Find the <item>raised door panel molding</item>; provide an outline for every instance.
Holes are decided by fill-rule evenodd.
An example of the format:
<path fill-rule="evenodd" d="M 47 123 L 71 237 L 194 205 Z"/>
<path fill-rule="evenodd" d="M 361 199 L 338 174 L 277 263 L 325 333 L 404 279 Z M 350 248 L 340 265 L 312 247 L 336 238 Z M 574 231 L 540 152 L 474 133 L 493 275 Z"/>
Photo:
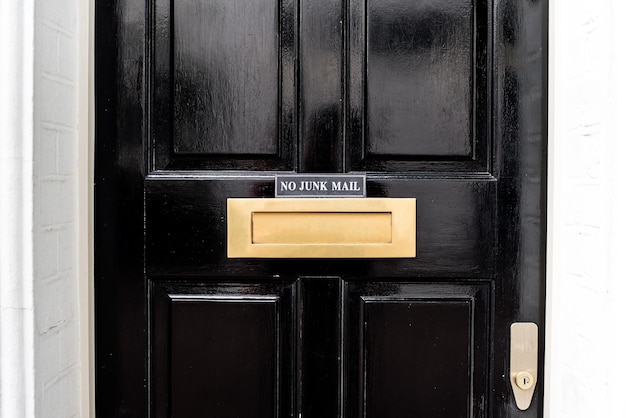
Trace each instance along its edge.
<path fill-rule="evenodd" d="M 489 72 L 485 65 L 487 53 L 489 19 L 487 0 L 454 0 L 450 1 L 398 0 L 383 2 L 364 0 L 350 0 L 349 60 L 350 78 L 349 98 L 350 120 L 348 131 L 351 168 L 378 171 L 440 171 L 489 172 L 488 98 L 487 89 Z"/>
<path fill-rule="evenodd" d="M 150 78 L 153 82 L 151 99 L 152 165 L 152 170 L 184 169 L 235 170 L 256 170 L 291 169 L 293 153 L 293 114 L 295 105 L 294 66 L 294 1 L 258 0 L 235 2 L 222 0 L 200 1 L 155 0 L 152 14 L 154 71 Z"/>

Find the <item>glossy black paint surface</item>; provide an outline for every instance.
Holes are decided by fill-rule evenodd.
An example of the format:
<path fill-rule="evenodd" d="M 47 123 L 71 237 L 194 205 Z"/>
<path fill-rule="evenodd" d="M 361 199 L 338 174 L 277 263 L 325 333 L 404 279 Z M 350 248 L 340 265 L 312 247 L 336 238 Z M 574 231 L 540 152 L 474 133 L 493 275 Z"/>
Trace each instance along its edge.
<path fill-rule="evenodd" d="M 300 62 L 299 81 L 299 151 L 298 170 L 302 172 L 343 172 L 344 159 L 343 134 L 343 99 L 344 87 L 342 82 L 343 74 L 343 23 L 344 17 L 343 2 L 335 0 L 300 0 L 299 58 Z"/>
<path fill-rule="evenodd" d="M 341 279 L 334 277 L 303 277 L 298 280 L 299 290 L 298 304 L 299 332 L 298 350 L 300 354 L 298 366 L 299 374 L 298 410 L 302 412 L 302 416 L 319 417 L 331 417 L 340 416 L 343 402 L 341 385 L 342 353 L 342 307 L 343 297 L 342 293 L 343 285 Z"/>
<path fill-rule="evenodd" d="M 154 309 L 152 363 L 155 384 L 153 409 L 156 417 L 182 417 L 205 416 L 234 417 L 250 416 L 269 417 L 293 415 L 295 380 L 293 376 L 295 353 L 293 343 L 295 326 L 294 317 L 295 287 L 293 283 L 277 282 L 263 285 L 232 281 L 225 283 L 214 282 L 208 283 L 152 282 Z"/>
<path fill-rule="evenodd" d="M 436 417 L 541 417 L 543 408 L 543 356 L 545 247 L 547 0 L 501 0 L 267 1 L 97 0 L 96 5 L 96 221 L 95 299 L 96 311 L 96 409 L 99 417 L 239 416 L 304 417 L 423 416 Z M 367 172 L 368 196 L 417 198 L 417 257 L 397 260 L 246 260 L 225 258 L 226 198 L 231 197 L 273 198 L 273 172 Z M 540 376 L 531 409 L 521 412 L 515 405 L 508 378 L 509 326 L 516 321 L 534 321 L 540 326 Z"/>
<path fill-rule="evenodd" d="M 370 275 L 403 275 L 409 272 L 426 276 L 451 277 L 493 277 L 495 270 L 495 257 L 494 208 L 490 204 L 495 198 L 496 182 L 490 180 L 476 181 L 417 179 L 367 181 L 368 195 L 394 197 L 417 196 L 417 257 L 410 259 L 381 259 L 328 261 L 228 259 L 225 251 L 226 215 L 226 197 L 260 197 L 271 198 L 273 194 L 273 181 L 263 181 L 242 177 L 211 179 L 184 179 L 170 180 L 150 178 L 146 183 L 146 268 L 149 275 L 169 275 L 176 276 L 258 274 L 299 275 L 355 274 Z"/>
<path fill-rule="evenodd" d="M 354 170 L 393 172 L 490 172 L 492 139 L 488 129 L 490 68 L 486 65 L 491 48 L 489 28 L 492 23 L 491 3 L 485 0 L 408 1 L 394 0 L 379 2 L 354 0 L 349 2 L 350 25 L 347 37 L 350 52 L 347 58 L 348 75 L 347 79 L 349 123 L 347 127 L 349 167 Z"/>
<path fill-rule="evenodd" d="M 489 346 L 488 342 L 490 285 L 486 282 L 461 283 L 397 282 L 388 279 L 382 282 L 349 281 L 345 286 L 347 320 L 346 360 L 347 416 L 361 417 L 365 416 L 384 417 L 398 416 L 413 417 L 487 417 Z"/>
<path fill-rule="evenodd" d="M 403 156 L 472 157 L 473 138 L 471 134 L 473 36 L 472 32 L 473 14 L 471 0 L 418 1 L 400 0 L 382 2 L 366 1 L 366 58 L 367 62 L 366 95 L 366 154 L 373 156 L 395 155 Z"/>
<path fill-rule="evenodd" d="M 248 0 L 244 2 L 195 0 L 191 1 L 172 1 L 173 24 L 172 29 L 174 110 L 173 153 L 192 154 L 277 154 L 279 135 L 279 80 L 280 48 L 278 2 L 274 0 Z"/>
<path fill-rule="evenodd" d="M 296 92 L 295 48 L 297 39 L 295 1 L 258 0 L 242 2 L 153 0 L 148 2 L 146 28 L 149 32 L 146 56 L 151 58 L 152 71 L 147 74 L 145 87 L 151 116 L 149 144 L 151 149 L 150 168 L 162 170 L 173 169 L 249 170 L 254 171 L 292 169 L 296 155 L 295 122 Z"/>

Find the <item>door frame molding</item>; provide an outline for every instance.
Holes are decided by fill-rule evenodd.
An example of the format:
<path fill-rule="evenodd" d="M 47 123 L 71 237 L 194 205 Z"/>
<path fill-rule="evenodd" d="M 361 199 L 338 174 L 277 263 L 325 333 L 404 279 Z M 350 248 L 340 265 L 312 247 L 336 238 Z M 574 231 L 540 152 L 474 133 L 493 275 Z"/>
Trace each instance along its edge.
<path fill-rule="evenodd" d="M 95 114 L 94 88 L 95 70 L 94 62 L 95 20 L 95 0 L 78 1 L 78 129 L 77 162 L 78 226 L 77 231 L 78 255 L 77 253 L 79 328 L 78 340 L 79 352 L 79 408 L 83 417 L 95 417 L 95 349 L 94 316 L 94 194 L 93 186 L 94 182 Z"/>

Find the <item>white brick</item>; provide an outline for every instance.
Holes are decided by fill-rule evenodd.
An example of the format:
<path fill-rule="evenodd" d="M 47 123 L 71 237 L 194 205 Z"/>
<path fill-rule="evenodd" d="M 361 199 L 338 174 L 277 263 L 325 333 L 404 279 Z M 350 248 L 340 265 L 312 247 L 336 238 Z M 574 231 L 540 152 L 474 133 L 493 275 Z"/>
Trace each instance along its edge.
<path fill-rule="evenodd" d="M 59 51 L 58 52 L 58 74 L 62 77 L 75 81 L 77 78 L 76 76 L 78 63 L 77 58 L 77 42 L 74 37 L 61 33 L 58 38 Z"/>
<path fill-rule="evenodd" d="M 65 270 L 75 268 L 77 260 L 77 254 L 76 232 L 74 223 L 70 223 L 68 224 L 64 224 L 58 233 L 59 240 L 58 243 L 58 264 L 59 270 Z"/>
<path fill-rule="evenodd" d="M 58 233 L 56 230 L 49 228 L 42 228 L 36 236 L 35 247 L 35 251 L 38 255 L 38 259 L 35 268 L 35 278 L 39 280 L 50 277 L 57 273 L 58 269 Z"/>
<path fill-rule="evenodd" d="M 63 84 L 59 81 L 42 76 L 39 84 L 40 88 L 40 92 L 38 100 L 39 108 L 39 112 L 42 121 L 61 125 L 73 128 L 75 128 L 77 123 L 76 106 L 76 92 L 75 87 Z"/>
<path fill-rule="evenodd" d="M 585 274 L 589 278 L 589 287 L 601 293 L 605 296 L 609 286 L 608 279 L 608 268 L 609 240 L 605 230 L 592 228 L 588 231 L 584 245 L 587 261 Z M 602 215 L 602 210 L 597 211 Z"/>
<path fill-rule="evenodd" d="M 40 186 L 39 201 L 42 203 L 36 206 L 40 217 L 41 226 L 47 226 L 70 222 L 74 220 L 76 216 L 76 201 L 74 177 L 62 177 L 52 180 L 42 179 Z"/>
<path fill-rule="evenodd" d="M 69 175 L 77 172 L 77 136 L 76 132 L 60 131 L 58 135 L 58 174 Z"/>
<path fill-rule="evenodd" d="M 36 55 L 36 64 L 41 71 L 52 74 L 58 74 L 58 31 L 55 29 L 47 25 L 41 25 L 39 34 L 37 35 L 39 45 L 39 49 L 41 53 Z"/>
<path fill-rule="evenodd" d="M 586 256 L 584 244 L 585 238 L 585 234 L 575 226 L 563 228 L 564 242 L 568 242 L 568 247 L 564 249 L 562 258 L 566 265 L 561 266 L 563 272 L 573 275 L 583 275 L 586 270 Z"/>
<path fill-rule="evenodd" d="M 54 202 L 57 200 L 59 189 L 58 185 L 54 182 L 47 181 L 49 182 L 41 182 L 38 186 L 38 199 L 35 200 L 35 206 L 37 213 L 37 217 L 38 221 L 41 226 L 49 226 L 57 223 L 57 217 L 56 210 L 52 210 L 55 206 Z"/>
<path fill-rule="evenodd" d="M 46 335 L 41 338 L 41 344 L 39 353 L 40 361 L 39 377 L 41 382 L 49 382 L 60 375 L 63 371 L 68 369 L 73 365 L 77 363 L 78 353 L 77 333 L 75 327 L 66 327 L 57 332 Z"/>
<path fill-rule="evenodd" d="M 61 274 L 58 278 L 51 280 L 44 281 L 37 286 L 35 300 L 38 308 L 36 311 L 36 324 L 40 335 L 46 334 L 57 331 L 58 328 L 65 326 L 67 322 L 71 322 L 74 318 L 74 311 L 73 304 L 75 293 L 71 290 L 74 286 L 70 282 L 71 278 Z"/>
<path fill-rule="evenodd" d="M 36 164 L 37 164 L 39 178 L 40 177 L 52 175 L 57 175 L 57 131 L 51 129 L 41 128 L 39 130 L 39 137 L 36 146 L 38 151 Z"/>
<path fill-rule="evenodd" d="M 78 413 L 78 405 L 79 389 L 77 368 L 73 367 L 53 381 L 44 386 L 43 393 L 43 403 L 41 412 L 37 417 L 44 418 L 60 418 L 71 417 Z"/>
<path fill-rule="evenodd" d="M 53 23 L 72 33 L 76 33 L 77 17 L 77 9 L 76 0 L 40 0 L 37 2 L 38 8 L 38 15 L 41 20 L 48 21 Z"/>

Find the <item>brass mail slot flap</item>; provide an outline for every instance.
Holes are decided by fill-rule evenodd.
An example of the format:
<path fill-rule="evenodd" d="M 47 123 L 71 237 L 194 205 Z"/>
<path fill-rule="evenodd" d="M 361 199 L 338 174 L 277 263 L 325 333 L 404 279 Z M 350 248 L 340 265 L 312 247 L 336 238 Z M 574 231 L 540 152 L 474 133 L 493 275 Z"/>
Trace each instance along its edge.
<path fill-rule="evenodd" d="M 228 258 L 387 258 L 416 257 L 416 203 L 414 198 L 397 198 L 277 199 L 241 199 L 233 198 L 227 200 L 228 230 Z"/>

